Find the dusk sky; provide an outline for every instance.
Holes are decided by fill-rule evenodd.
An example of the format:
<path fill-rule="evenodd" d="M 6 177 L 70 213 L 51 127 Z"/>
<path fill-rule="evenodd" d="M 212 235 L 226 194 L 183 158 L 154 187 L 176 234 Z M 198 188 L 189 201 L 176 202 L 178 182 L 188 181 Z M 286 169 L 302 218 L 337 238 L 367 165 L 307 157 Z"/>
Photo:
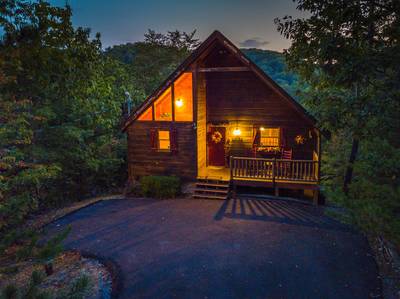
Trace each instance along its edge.
<path fill-rule="evenodd" d="M 167 1 L 157 0 L 138 1 L 126 0 L 50 0 L 51 4 L 59 5 L 70 4 L 73 10 L 73 20 L 75 26 L 91 27 L 92 31 L 101 33 L 104 48 L 111 45 L 143 40 L 143 35 L 149 28 L 161 32 L 178 29 L 189 32 L 197 28 L 198 36 L 202 41 L 216 29 L 220 31 L 240 47 L 253 47 L 280 51 L 289 47 L 290 42 L 282 37 L 277 31 L 274 22 L 274 18 L 286 15 L 301 16 L 300 12 L 296 11 L 296 4 L 291 0 L 254 0 L 242 1 L 238 0 L 224 1 L 213 0 L 193 1 L 171 0 Z"/>

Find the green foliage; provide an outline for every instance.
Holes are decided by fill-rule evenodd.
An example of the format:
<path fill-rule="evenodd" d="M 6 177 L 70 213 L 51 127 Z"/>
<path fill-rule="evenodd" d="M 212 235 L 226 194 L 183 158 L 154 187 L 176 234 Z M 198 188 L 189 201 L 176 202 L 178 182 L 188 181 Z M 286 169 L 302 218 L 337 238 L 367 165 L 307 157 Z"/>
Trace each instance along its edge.
<path fill-rule="evenodd" d="M 106 55 L 115 59 L 126 65 L 130 79 L 133 83 L 136 89 L 131 95 L 137 106 L 139 104 L 165 80 L 199 43 L 194 37 L 196 31 L 189 33 L 177 31 L 169 32 L 166 34 L 158 33 L 152 30 L 149 30 L 143 42 L 129 43 L 122 45 L 117 45 L 106 49 Z"/>
<path fill-rule="evenodd" d="M 33 271 L 30 279 L 29 283 L 24 290 L 22 290 L 21 298 L 32 299 L 48 299 L 52 297 L 46 292 L 40 290 L 38 286 L 42 283 L 45 277 L 45 273 L 38 271 Z"/>
<path fill-rule="evenodd" d="M 17 299 L 18 297 L 18 290 L 17 286 L 13 284 L 8 284 L 10 285 L 5 286 L 2 291 L 0 299 Z"/>
<path fill-rule="evenodd" d="M 63 251 L 63 246 L 62 242 L 66 239 L 69 234 L 71 230 L 71 226 L 68 226 L 67 228 L 49 240 L 47 242 L 39 251 L 37 255 L 40 260 L 44 261 L 48 261 L 53 259 Z"/>
<path fill-rule="evenodd" d="M 58 293 L 57 298 L 64 299 L 81 299 L 85 298 L 89 295 L 91 288 L 91 283 L 90 278 L 86 275 L 81 275 L 81 276 L 74 280 L 71 284 L 67 290 L 63 291 L 59 294 Z"/>
<path fill-rule="evenodd" d="M 38 240 L 38 236 L 36 234 L 32 236 L 28 244 L 27 244 L 21 248 L 16 252 L 16 260 L 19 261 L 24 260 L 32 256 Z"/>
<path fill-rule="evenodd" d="M 174 198 L 180 193 L 181 187 L 181 183 L 179 178 L 174 176 L 145 176 L 140 179 L 141 188 L 143 196 L 148 197 L 152 197 L 161 199 L 162 198 Z"/>
<path fill-rule="evenodd" d="M 0 231 L 1 239 L 6 236 L 11 237 L 10 230 L 21 224 L 28 215 L 39 208 L 64 204 L 68 200 L 81 198 L 103 192 L 122 185 L 126 179 L 124 168 L 125 162 L 125 138 L 120 132 L 120 107 L 126 90 L 134 95 L 135 89 L 123 64 L 105 55 L 102 50 L 99 35 L 92 40 L 88 29 L 73 27 L 71 21 L 72 13 L 70 7 L 55 7 L 44 1 L 33 1 L 5 0 L 1 4 L 0 31 L 3 33 L 0 40 Z"/>
<path fill-rule="evenodd" d="M 298 9 L 309 13 L 309 18 L 295 19 L 287 16 L 282 19 L 277 19 L 278 30 L 285 36 L 293 40 L 292 46 L 285 54 L 290 68 L 298 73 L 307 86 L 303 96 L 304 102 L 320 121 L 319 126 L 330 131 L 332 138 L 324 142 L 323 165 L 323 185 L 328 198 L 348 208 L 353 222 L 370 233 L 380 234 L 400 245 L 399 213 L 400 200 L 399 191 L 400 111 L 400 94 L 397 81 L 400 76 L 400 18 L 400 2 L 395 0 L 369 1 L 365 0 L 337 1 L 298 0 Z"/>
<path fill-rule="evenodd" d="M 25 288 L 21 289 L 17 288 L 17 286 L 13 284 L 8 285 L 2 290 L 2 294 L 1 299 L 49 299 L 52 297 L 48 293 L 40 290 L 38 286 L 43 282 L 45 276 L 43 272 L 37 271 L 33 271 L 30 279 L 28 284 Z"/>

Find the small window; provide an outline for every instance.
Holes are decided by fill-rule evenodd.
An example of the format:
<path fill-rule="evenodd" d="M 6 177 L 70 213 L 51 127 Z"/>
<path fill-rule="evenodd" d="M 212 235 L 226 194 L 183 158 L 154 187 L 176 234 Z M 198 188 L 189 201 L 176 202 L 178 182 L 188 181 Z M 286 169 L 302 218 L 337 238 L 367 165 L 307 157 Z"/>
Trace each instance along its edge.
<path fill-rule="evenodd" d="M 170 131 L 163 130 L 159 130 L 158 133 L 158 149 L 161 150 L 170 150 L 170 144 L 171 146 L 170 139 Z"/>
<path fill-rule="evenodd" d="M 280 146 L 280 128 L 265 128 L 261 127 L 260 130 L 261 136 L 260 141 L 260 145 L 262 146 L 275 148 Z"/>
<path fill-rule="evenodd" d="M 153 110 L 151 105 L 148 109 L 139 116 L 138 120 L 143 121 L 152 121 L 152 116 Z"/>

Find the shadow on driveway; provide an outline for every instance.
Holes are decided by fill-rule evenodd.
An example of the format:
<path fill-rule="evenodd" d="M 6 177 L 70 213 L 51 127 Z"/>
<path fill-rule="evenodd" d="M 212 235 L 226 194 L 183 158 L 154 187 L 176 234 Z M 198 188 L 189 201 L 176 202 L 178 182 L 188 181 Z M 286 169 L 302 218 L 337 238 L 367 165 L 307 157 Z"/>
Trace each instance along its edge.
<path fill-rule="evenodd" d="M 228 199 L 224 201 L 213 219 L 220 220 L 226 218 L 275 222 L 286 224 L 306 226 L 318 228 L 348 231 L 352 231 L 351 228 L 331 218 L 324 216 L 322 208 L 278 199 L 257 199 L 249 197 L 242 197 L 234 199 Z"/>
<path fill-rule="evenodd" d="M 380 282 L 377 276 L 377 269 L 365 238 L 351 229 L 323 215 L 323 208 L 278 200 L 267 200 L 243 198 L 237 200 L 217 201 L 179 199 L 159 201 L 148 199 L 114 200 L 101 202 L 78 211 L 51 224 L 47 227 L 51 234 L 61 230 L 70 223 L 73 229 L 66 242 L 66 247 L 85 251 L 112 260 L 119 265 L 122 274 L 120 298 L 342 298 L 363 299 L 379 295 Z"/>

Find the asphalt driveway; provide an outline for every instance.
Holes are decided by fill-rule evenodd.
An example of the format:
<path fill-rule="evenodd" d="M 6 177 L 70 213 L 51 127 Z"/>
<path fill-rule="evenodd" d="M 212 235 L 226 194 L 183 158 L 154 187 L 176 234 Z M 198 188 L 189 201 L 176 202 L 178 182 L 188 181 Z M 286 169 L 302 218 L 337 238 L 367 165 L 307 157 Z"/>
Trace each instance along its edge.
<path fill-rule="evenodd" d="M 244 199 L 239 200 L 215 201 L 179 199 L 158 201 L 147 199 L 115 200 L 100 202 L 69 215 L 49 225 L 48 229 L 53 233 L 71 224 L 73 229 L 66 242 L 67 248 L 74 248 L 113 260 L 121 269 L 120 298 L 342 298 L 378 298 L 380 282 L 377 276 L 377 268 L 364 237 L 352 230 L 323 215 L 321 208 L 279 200 Z"/>

